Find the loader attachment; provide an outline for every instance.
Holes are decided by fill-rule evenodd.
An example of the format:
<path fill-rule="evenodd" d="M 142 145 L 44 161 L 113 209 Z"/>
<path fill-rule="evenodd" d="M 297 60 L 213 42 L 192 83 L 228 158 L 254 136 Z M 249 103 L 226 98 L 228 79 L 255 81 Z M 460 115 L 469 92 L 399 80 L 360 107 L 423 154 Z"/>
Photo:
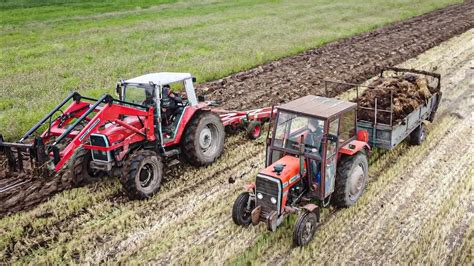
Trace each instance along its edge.
<path fill-rule="evenodd" d="M 6 142 L 0 135 L 0 164 L 8 164 L 7 176 L 14 172 L 37 173 L 37 169 L 60 171 L 76 150 L 88 141 L 90 135 L 97 132 L 104 125 L 109 124 L 122 127 L 134 132 L 133 140 L 147 139 L 154 140 L 153 119 L 153 108 L 117 100 L 107 94 L 98 99 L 89 98 L 73 92 L 26 133 L 17 143 Z M 142 117 L 143 128 L 139 129 L 126 125 L 120 120 L 125 116 Z M 46 128 L 41 135 L 28 142 L 29 138 L 41 128 Z M 88 149 L 102 149 L 105 147 L 98 147 L 87 145 Z M 72 99 L 72 103 L 66 109 L 62 108 Z M 120 148 L 122 144 L 117 144 L 112 148 Z M 57 118 L 52 117 L 59 112 Z"/>
<path fill-rule="evenodd" d="M 36 137 L 31 143 L 23 143 L 49 121 L 49 130 L 52 126 L 61 116 L 53 120 L 52 117 L 72 99 L 77 102 L 79 102 L 81 97 L 77 92 L 73 92 L 45 116 L 25 134 L 22 137 L 19 141 L 11 143 L 5 142 L 3 137 L 0 133 L 0 164 L 4 164 L 5 160 L 8 167 L 8 173 L 21 172 L 28 172 L 35 169 L 42 168 L 49 161 L 49 157 L 46 152 L 46 146 L 43 137 Z"/>
<path fill-rule="evenodd" d="M 33 168 L 33 166 L 37 168 L 43 166 L 49 159 L 45 151 L 45 145 L 40 137 L 35 138 L 34 142 L 30 144 L 16 143 L 8 143 L 4 142 L 3 136 L 0 134 L 0 154 L 3 154 L 6 160 L 8 165 L 9 171 L 14 172 L 23 172 L 25 169 L 25 164 L 29 164 L 30 167 Z"/>

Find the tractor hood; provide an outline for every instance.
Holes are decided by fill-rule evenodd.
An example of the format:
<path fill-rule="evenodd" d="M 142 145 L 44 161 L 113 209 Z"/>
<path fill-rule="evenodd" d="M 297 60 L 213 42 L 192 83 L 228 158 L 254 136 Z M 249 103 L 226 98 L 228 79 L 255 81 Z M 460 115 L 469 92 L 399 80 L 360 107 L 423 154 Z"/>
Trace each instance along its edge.
<path fill-rule="evenodd" d="M 301 178 L 300 173 L 300 162 L 299 158 L 290 155 L 286 155 L 269 166 L 261 171 L 259 174 L 261 175 L 270 176 L 281 180 L 281 184 L 285 187 L 295 182 Z"/>

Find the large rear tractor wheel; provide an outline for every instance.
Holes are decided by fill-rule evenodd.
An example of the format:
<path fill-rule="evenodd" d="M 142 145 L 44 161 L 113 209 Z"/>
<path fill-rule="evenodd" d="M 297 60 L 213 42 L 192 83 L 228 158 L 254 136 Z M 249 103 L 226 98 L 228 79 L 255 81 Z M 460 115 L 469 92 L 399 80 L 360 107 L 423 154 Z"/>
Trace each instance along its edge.
<path fill-rule="evenodd" d="M 303 246 L 309 243 L 313 239 L 318 223 L 317 215 L 314 213 L 305 211 L 298 217 L 293 234 L 293 241 L 296 246 Z"/>
<path fill-rule="evenodd" d="M 146 199 L 151 197 L 157 193 L 160 189 L 163 176 L 163 166 L 161 158 L 156 152 L 148 150 L 139 150 L 134 153 L 125 161 L 123 171 L 120 180 L 124 190 L 130 199 Z"/>
<path fill-rule="evenodd" d="M 335 191 L 332 198 L 334 203 L 337 207 L 348 207 L 353 205 L 360 197 L 365 189 L 368 179 L 368 162 L 366 154 L 363 152 L 359 152 L 353 156 L 343 157 L 338 165 L 336 181 L 335 182 Z"/>
<path fill-rule="evenodd" d="M 92 154 L 90 150 L 87 150 L 81 147 L 82 148 L 78 148 L 70 160 L 71 163 L 70 168 L 70 172 L 72 179 L 74 185 L 79 185 L 83 183 L 95 181 L 101 178 L 107 174 L 102 171 L 90 168 L 90 163 L 92 160 Z"/>
<path fill-rule="evenodd" d="M 210 112 L 201 112 L 196 114 L 188 124 L 183 136 L 182 146 L 185 159 L 191 164 L 195 166 L 203 166 L 211 164 L 222 154 L 224 145 L 225 134 L 225 130 L 221 120 L 217 114 Z"/>
<path fill-rule="evenodd" d="M 255 201 L 251 200 L 250 199 L 250 193 L 248 192 L 242 192 L 237 198 L 234 203 L 232 211 L 232 218 L 235 224 L 242 226 L 246 226 L 250 225 L 251 221 L 251 213 L 252 211 L 255 207 Z"/>
<path fill-rule="evenodd" d="M 426 134 L 425 127 L 423 123 L 421 123 L 410 135 L 410 143 L 413 145 L 421 145 L 422 143 L 426 138 Z"/>

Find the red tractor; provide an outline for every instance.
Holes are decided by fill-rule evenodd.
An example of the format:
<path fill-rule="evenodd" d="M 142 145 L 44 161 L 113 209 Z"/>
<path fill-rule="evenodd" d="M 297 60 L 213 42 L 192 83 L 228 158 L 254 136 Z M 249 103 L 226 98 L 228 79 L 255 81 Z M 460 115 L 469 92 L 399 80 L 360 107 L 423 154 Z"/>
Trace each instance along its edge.
<path fill-rule="evenodd" d="M 119 177 L 124 189 L 131 198 L 140 199 L 148 198 L 159 191 L 163 176 L 165 166 L 170 166 L 182 160 L 197 166 L 207 165 L 215 161 L 223 152 L 225 133 L 225 127 L 234 128 L 248 127 L 251 137 L 259 137 L 261 124 L 270 118 L 271 108 L 258 109 L 245 112 L 233 112 L 212 108 L 216 103 L 202 100 L 198 101 L 193 84 L 194 78 L 188 73 L 170 73 L 166 72 L 149 74 L 119 82 L 116 88 L 119 99 L 115 99 L 109 95 L 105 95 L 98 99 L 87 98 L 75 92 L 70 95 L 33 127 L 18 141 L 14 143 L 5 142 L 0 134 L 0 154 L 8 159 L 9 172 L 32 172 L 33 176 L 39 173 L 35 170 L 48 168 L 57 171 L 67 169 L 75 183 L 96 178 L 107 174 Z M 43 133 L 29 141 L 39 129 L 44 129 Z M 178 96 L 177 90 L 184 91 L 186 95 L 182 98 Z M 10 188 L 2 186 L 2 191 Z"/>
<path fill-rule="evenodd" d="M 353 205 L 363 193 L 368 177 L 368 156 L 371 150 L 367 142 L 368 135 L 366 131 L 356 132 L 356 103 L 341 101 L 336 99 L 314 96 L 306 96 L 277 107 L 276 117 L 271 136 L 267 140 L 266 168 L 257 175 L 255 183 L 248 186 L 249 191 L 240 194 L 233 205 L 232 216 L 234 223 L 242 226 L 255 225 L 261 222 L 265 222 L 269 230 L 274 231 L 282 222 L 287 214 L 300 213 L 294 229 L 293 240 L 297 246 L 306 245 L 313 237 L 319 220 L 320 206 L 326 206 L 331 202 L 340 207 L 347 207 Z"/>

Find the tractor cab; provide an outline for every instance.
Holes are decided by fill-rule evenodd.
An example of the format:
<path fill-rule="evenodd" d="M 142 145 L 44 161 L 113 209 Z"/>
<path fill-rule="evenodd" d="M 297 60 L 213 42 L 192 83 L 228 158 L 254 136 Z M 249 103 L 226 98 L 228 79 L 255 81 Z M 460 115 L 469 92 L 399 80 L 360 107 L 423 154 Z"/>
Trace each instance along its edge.
<path fill-rule="evenodd" d="M 299 175 L 306 177 L 305 186 L 307 192 L 311 191 L 312 197 L 324 201 L 334 190 L 337 161 L 340 149 L 356 138 L 356 104 L 331 98 L 320 97 L 309 95 L 278 107 L 272 135 L 267 141 L 268 144 L 266 166 L 271 166 L 286 156 L 291 156 L 300 158 L 302 165 Z"/>
<path fill-rule="evenodd" d="M 160 72 L 148 74 L 127 80 L 121 82 L 117 84 L 117 93 L 121 101 L 142 105 L 144 107 L 153 107 L 155 111 L 155 131 L 163 141 L 163 143 L 172 143 L 177 137 L 179 122 L 185 114 L 188 107 L 195 107 L 199 104 L 193 84 L 195 78 L 189 73 Z M 181 96 L 177 91 L 181 91 L 184 88 L 185 95 Z"/>

